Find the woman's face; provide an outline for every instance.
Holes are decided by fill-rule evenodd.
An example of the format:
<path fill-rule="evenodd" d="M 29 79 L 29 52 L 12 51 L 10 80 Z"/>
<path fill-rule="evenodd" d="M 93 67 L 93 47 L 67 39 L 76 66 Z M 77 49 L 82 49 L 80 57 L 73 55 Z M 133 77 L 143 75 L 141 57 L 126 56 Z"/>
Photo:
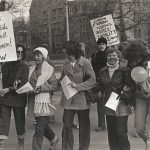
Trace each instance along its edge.
<path fill-rule="evenodd" d="M 109 65 L 115 65 L 119 60 L 118 54 L 115 52 L 111 53 L 108 53 L 107 57 L 107 61 Z"/>
<path fill-rule="evenodd" d="M 42 64 L 44 60 L 44 58 L 41 52 L 37 51 L 35 53 L 34 51 L 34 56 L 35 62 L 37 65 Z"/>
<path fill-rule="evenodd" d="M 18 62 L 20 60 L 22 60 L 23 56 L 23 48 L 22 47 L 18 47 L 17 50 L 17 58 Z"/>
<path fill-rule="evenodd" d="M 73 55 L 69 55 L 67 54 L 67 50 L 65 49 L 63 49 L 63 51 L 65 59 L 67 59 L 71 61 L 75 61 L 75 57 Z"/>

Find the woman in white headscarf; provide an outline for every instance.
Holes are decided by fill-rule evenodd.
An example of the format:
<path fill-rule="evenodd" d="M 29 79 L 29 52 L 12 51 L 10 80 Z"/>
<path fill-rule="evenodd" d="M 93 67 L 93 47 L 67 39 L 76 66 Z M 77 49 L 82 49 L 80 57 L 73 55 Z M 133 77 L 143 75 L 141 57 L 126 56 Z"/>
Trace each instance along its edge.
<path fill-rule="evenodd" d="M 29 81 L 33 87 L 35 89 L 30 93 L 29 94 L 29 115 L 33 114 L 36 120 L 35 131 L 33 138 L 32 146 L 32 150 L 41 150 L 43 138 L 45 136 L 50 142 L 51 150 L 56 148 L 55 147 L 57 142 L 58 142 L 58 138 L 56 134 L 54 132 L 49 125 L 49 116 L 54 114 L 55 107 L 51 104 L 51 99 L 52 95 L 51 94 L 57 87 L 57 82 L 55 74 L 54 69 L 46 60 L 48 55 L 48 52 L 46 48 L 42 47 L 39 47 L 35 49 L 34 48 L 33 55 L 34 53 L 35 63 L 30 67 L 29 72 Z"/>

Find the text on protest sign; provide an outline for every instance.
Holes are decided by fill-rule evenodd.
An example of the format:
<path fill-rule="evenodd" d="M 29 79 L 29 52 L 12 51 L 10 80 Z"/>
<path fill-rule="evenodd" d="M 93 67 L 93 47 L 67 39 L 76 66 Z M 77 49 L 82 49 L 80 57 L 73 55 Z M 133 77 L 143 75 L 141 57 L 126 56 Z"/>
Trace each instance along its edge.
<path fill-rule="evenodd" d="M 15 45 L 14 34 L 12 20 L 12 16 L 9 12 L 5 11 L 4 12 L 0 12 L 0 62 L 12 61 L 17 60 L 16 49 Z"/>
<path fill-rule="evenodd" d="M 112 16 L 113 15 L 107 15 L 102 17 L 101 17 L 91 20 L 90 20 L 93 31 L 96 41 L 101 37 L 105 37 L 107 39 L 108 45 L 109 46 L 114 45 L 119 43 L 119 39 L 114 23 Z"/>

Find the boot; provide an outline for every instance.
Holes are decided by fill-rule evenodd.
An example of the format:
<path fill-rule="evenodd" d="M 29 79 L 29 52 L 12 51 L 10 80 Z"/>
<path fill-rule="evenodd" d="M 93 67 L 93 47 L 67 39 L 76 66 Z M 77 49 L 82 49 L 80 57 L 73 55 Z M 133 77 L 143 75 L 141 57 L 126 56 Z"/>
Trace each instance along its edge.
<path fill-rule="evenodd" d="M 18 138 L 18 150 L 24 150 L 24 138 Z"/>
<path fill-rule="evenodd" d="M 7 150 L 6 145 L 7 140 L 5 139 L 0 139 L 0 150 Z"/>
<path fill-rule="evenodd" d="M 49 150 L 55 150 L 56 146 L 56 144 L 57 144 L 59 140 L 56 134 L 54 138 L 52 141 L 51 141 Z"/>

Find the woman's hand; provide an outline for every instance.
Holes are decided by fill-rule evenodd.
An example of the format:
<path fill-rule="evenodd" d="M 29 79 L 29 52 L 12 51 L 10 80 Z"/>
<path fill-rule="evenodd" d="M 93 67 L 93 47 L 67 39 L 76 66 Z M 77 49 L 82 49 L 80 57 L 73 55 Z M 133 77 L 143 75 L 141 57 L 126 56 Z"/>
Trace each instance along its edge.
<path fill-rule="evenodd" d="M 35 94 L 39 94 L 41 91 L 41 86 L 39 86 L 37 87 L 31 91 L 29 92 Z"/>
<path fill-rule="evenodd" d="M 13 85 L 14 90 L 16 90 L 18 88 L 18 84 L 22 83 L 21 82 L 20 80 L 16 80 Z"/>
<path fill-rule="evenodd" d="M 39 94 L 41 91 L 41 86 L 37 86 L 39 87 L 36 87 L 35 92 L 35 94 Z"/>
<path fill-rule="evenodd" d="M 72 82 L 67 85 L 71 85 L 71 87 L 76 88 L 77 88 L 77 87 L 76 83 Z"/>
<path fill-rule="evenodd" d="M 4 88 L 6 89 L 0 89 L 0 96 L 2 96 L 2 97 L 7 93 L 9 92 L 9 88 Z"/>

